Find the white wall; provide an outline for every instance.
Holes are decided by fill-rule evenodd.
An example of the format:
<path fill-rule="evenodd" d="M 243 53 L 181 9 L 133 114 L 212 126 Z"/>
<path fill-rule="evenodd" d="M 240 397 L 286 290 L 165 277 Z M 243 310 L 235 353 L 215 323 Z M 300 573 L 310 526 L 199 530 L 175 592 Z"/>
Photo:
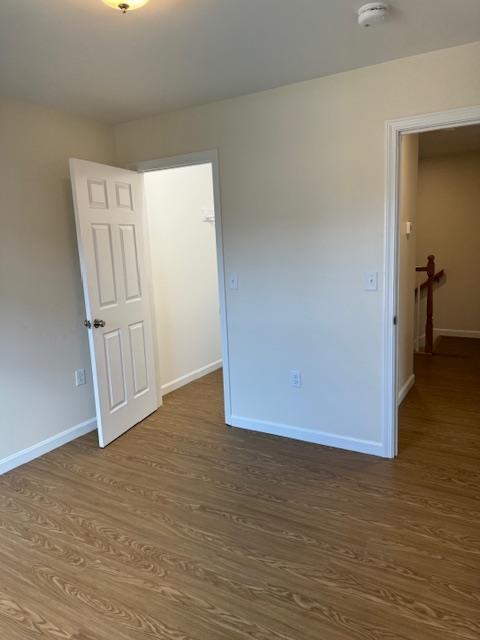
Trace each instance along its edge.
<path fill-rule="evenodd" d="M 381 453 L 384 384 L 383 305 L 384 228 L 385 120 L 480 103 L 480 43 L 439 51 L 259 93 L 120 125 L 115 128 L 119 161 L 125 163 L 215 148 L 219 148 L 222 211 L 226 272 L 237 271 L 240 282 L 238 291 L 227 291 L 227 307 L 232 405 L 235 423 Z M 378 293 L 363 291 L 363 274 L 375 270 L 381 275 Z M 302 370 L 304 387 L 296 389 L 289 386 L 289 369 Z"/>
<path fill-rule="evenodd" d="M 480 278 L 480 153 L 460 154 L 434 157 L 421 160 L 419 166 L 418 205 L 417 259 L 421 265 L 425 263 L 427 254 L 435 254 L 437 270 L 445 268 L 446 277 L 434 290 L 434 327 L 438 333 L 472 332 L 480 337 L 480 298 L 477 294 Z M 423 301 L 422 312 L 425 305 Z"/>
<path fill-rule="evenodd" d="M 403 395 L 411 382 L 414 374 L 415 304 L 414 293 L 416 281 L 416 220 L 418 161 L 418 152 L 419 146 L 417 133 L 401 136 L 400 157 L 399 198 L 399 241 L 398 245 L 399 257 L 398 326 L 397 334 L 398 340 L 398 391 Z M 406 225 L 407 221 L 413 222 L 413 229 L 410 235 L 406 235 Z"/>
<path fill-rule="evenodd" d="M 159 391 L 164 394 L 220 366 L 221 355 L 218 286 L 214 222 L 205 222 L 206 209 L 213 213 L 214 208 L 211 164 L 200 165 L 145 173 L 146 196 L 152 261 L 158 354 L 161 387 Z"/>
<path fill-rule="evenodd" d="M 95 417 L 87 337 L 83 324 L 84 307 L 79 268 L 68 169 L 68 158 L 72 156 L 102 162 L 114 162 L 115 153 L 111 129 L 92 121 L 16 101 L 0 100 L 0 192 L 1 196 L 0 269 L 0 471 L 4 459 L 76 425 Z M 76 388 L 74 384 L 74 371 L 78 368 L 86 368 L 88 385 Z"/>

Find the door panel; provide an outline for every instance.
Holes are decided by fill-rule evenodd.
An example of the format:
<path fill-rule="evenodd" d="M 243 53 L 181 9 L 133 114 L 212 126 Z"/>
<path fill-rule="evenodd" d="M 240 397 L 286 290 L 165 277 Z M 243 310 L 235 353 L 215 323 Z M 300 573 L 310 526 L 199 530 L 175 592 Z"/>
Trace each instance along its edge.
<path fill-rule="evenodd" d="M 92 224 L 92 230 L 95 260 L 95 268 L 98 290 L 98 298 L 100 309 L 117 304 L 117 290 L 114 266 L 113 250 L 111 232 L 111 225 L 107 224 Z"/>
<path fill-rule="evenodd" d="M 107 185 L 105 180 L 99 180 L 89 179 L 87 182 L 88 188 L 89 204 L 90 208 L 108 209 Z"/>
<path fill-rule="evenodd" d="M 140 272 L 139 267 L 135 228 L 134 225 L 119 225 L 120 233 L 122 253 L 122 258 L 124 275 L 126 299 L 127 301 L 138 300 L 141 296 Z"/>
<path fill-rule="evenodd" d="M 104 351 L 106 364 L 107 382 L 109 391 L 110 407 L 110 411 L 115 411 L 120 407 L 125 405 L 126 401 L 125 368 L 121 338 L 121 332 L 118 328 L 117 330 L 104 334 Z"/>
<path fill-rule="evenodd" d="M 134 209 L 132 192 L 131 185 L 127 183 L 120 183 L 118 182 L 115 184 L 116 202 L 118 208 L 127 209 L 133 211 Z"/>
<path fill-rule="evenodd" d="M 79 160 L 71 160 L 70 165 L 79 251 L 85 297 L 86 317 L 92 326 L 88 329 L 93 372 L 100 446 L 104 446 L 157 409 L 150 299 L 148 293 L 144 240 L 143 177 L 135 172 Z"/>
<path fill-rule="evenodd" d="M 129 326 L 130 347 L 132 359 L 133 381 L 133 385 L 135 397 L 143 393 L 148 390 L 149 385 L 145 343 L 144 326 L 143 321 Z"/>

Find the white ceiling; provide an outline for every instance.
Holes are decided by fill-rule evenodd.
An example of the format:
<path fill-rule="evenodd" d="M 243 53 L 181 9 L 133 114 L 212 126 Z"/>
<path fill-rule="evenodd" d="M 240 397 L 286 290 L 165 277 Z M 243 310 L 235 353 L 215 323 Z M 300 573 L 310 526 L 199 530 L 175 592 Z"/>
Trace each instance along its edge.
<path fill-rule="evenodd" d="M 393 14 L 385 25 L 365 29 L 356 25 L 356 11 L 364 0 L 153 0 L 144 8 L 124 16 L 106 6 L 99 0 L 1 0 L 0 25 L 0 89 L 3 94 L 89 115 L 108 122 L 118 122 L 252 92 L 432 50 L 480 40 L 480 0 L 391 0 Z"/>
<path fill-rule="evenodd" d="M 419 139 L 419 155 L 421 159 L 445 155 L 480 151 L 480 125 L 467 126 L 438 130 L 420 134 Z"/>

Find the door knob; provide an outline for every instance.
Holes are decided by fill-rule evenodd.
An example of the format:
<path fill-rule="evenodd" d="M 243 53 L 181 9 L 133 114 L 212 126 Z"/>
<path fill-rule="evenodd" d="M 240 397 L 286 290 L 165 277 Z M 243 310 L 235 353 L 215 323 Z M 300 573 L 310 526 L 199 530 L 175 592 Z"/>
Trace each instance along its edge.
<path fill-rule="evenodd" d="M 94 319 L 93 324 L 94 327 L 96 328 L 105 327 L 106 324 L 104 320 L 98 319 Z"/>
<path fill-rule="evenodd" d="M 87 318 L 84 322 L 84 326 L 89 329 L 91 329 L 91 323 Z"/>

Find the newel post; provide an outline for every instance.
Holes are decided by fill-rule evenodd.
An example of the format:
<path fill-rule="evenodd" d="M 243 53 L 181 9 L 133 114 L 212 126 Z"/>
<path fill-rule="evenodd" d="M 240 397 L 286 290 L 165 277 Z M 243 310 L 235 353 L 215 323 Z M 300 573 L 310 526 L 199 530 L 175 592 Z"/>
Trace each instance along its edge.
<path fill-rule="evenodd" d="M 433 288 L 435 272 L 435 255 L 429 255 L 428 258 L 427 269 L 426 269 L 428 277 L 427 286 L 427 310 L 426 315 L 425 338 L 425 353 L 433 354 L 433 346 L 434 342 L 433 333 Z"/>

